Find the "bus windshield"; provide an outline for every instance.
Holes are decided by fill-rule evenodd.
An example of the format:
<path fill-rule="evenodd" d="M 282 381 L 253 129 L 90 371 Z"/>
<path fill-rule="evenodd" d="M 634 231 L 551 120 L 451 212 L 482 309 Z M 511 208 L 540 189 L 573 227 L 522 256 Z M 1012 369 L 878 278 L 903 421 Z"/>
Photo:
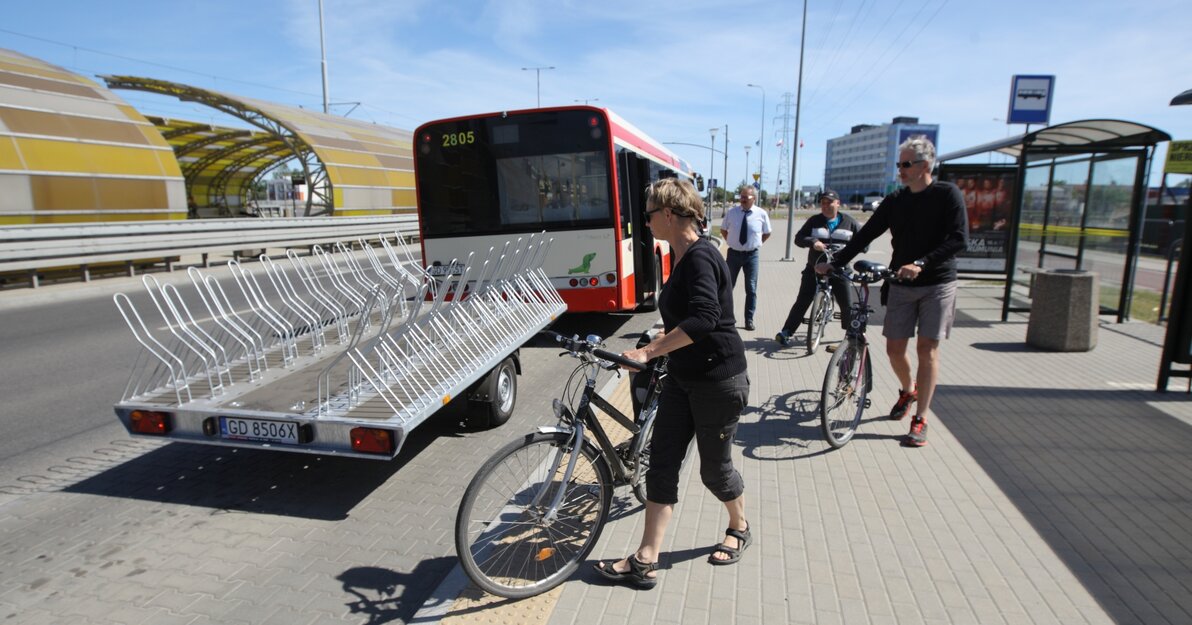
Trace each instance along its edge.
<path fill-rule="evenodd" d="M 417 138 L 417 188 L 423 236 L 432 237 L 575 229 L 610 226 L 613 222 L 609 173 L 609 137 L 605 116 L 587 110 L 476 118 L 445 122 L 424 127 Z"/>

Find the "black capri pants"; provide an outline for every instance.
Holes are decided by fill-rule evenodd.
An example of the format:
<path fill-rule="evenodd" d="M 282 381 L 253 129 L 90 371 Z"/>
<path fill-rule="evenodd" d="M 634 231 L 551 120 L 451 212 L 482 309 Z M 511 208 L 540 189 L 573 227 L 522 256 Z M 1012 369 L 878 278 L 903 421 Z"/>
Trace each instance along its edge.
<path fill-rule="evenodd" d="M 703 484 L 722 502 L 732 501 L 744 493 L 743 481 L 732 460 L 733 443 L 741 412 L 748 402 L 749 384 L 747 373 L 743 372 L 722 381 L 686 381 L 672 374 L 667 377 L 663 388 L 651 442 L 650 465 L 646 475 L 647 499 L 662 504 L 677 504 L 679 474 L 691 440 L 695 438 L 700 461 L 700 474 Z"/>

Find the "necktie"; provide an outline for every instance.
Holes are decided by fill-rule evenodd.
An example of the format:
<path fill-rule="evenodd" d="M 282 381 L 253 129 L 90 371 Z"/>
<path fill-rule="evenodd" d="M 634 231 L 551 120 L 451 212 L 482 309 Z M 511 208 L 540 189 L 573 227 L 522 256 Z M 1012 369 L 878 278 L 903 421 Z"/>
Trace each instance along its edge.
<path fill-rule="evenodd" d="M 744 210 L 743 215 L 739 238 L 739 243 L 742 245 L 746 245 L 748 238 L 748 218 L 751 211 L 749 210 Z"/>

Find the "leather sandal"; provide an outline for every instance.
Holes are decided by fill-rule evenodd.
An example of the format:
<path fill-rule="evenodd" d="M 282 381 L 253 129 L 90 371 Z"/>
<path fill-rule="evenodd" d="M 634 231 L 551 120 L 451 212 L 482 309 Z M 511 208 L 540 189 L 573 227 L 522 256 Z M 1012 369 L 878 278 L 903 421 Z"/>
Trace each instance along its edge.
<path fill-rule="evenodd" d="M 747 528 L 743 531 L 737 530 L 731 527 L 726 529 L 725 534 L 727 536 L 737 538 L 740 547 L 734 548 L 726 546 L 722 542 L 716 545 L 708 558 L 708 562 L 713 565 L 728 565 L 733 564 L 739 561 L 745 549 L 749 547 L 752 542 L 752 538 L 750 530 L 747 524 Z M 713 557 L 717 552 L 722 553 L 729 557 L 722 559 Z"/>
<path fill-rule="evenodd" d="M 653 588 L 658 582 L 657 576 L 651 578 L 648 574 L 657 570 L 658 562 L 647 563 L 640 561 L 635 554 L 630 554 L 627 559 L 630 569 L 624 572 L 617 572 L 614 567 L 618 559 L 600 561 L 593 567 L 605 578 L 614 582 L 632 585 L 639 588 L 648 589 Z"/>

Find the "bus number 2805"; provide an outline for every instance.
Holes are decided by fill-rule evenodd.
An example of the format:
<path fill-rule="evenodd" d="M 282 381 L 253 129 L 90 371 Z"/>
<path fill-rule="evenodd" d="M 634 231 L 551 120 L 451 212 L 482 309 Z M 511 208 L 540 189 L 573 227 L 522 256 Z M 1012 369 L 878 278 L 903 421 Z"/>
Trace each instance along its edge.
<path fill-rule="evenodd" d="M 470 130 L 453 133 L 445 133 L 443 136 L 443 142 L 442 147 L 448 147 L 472 144 L 475 142 L 475 131 Z"/>

